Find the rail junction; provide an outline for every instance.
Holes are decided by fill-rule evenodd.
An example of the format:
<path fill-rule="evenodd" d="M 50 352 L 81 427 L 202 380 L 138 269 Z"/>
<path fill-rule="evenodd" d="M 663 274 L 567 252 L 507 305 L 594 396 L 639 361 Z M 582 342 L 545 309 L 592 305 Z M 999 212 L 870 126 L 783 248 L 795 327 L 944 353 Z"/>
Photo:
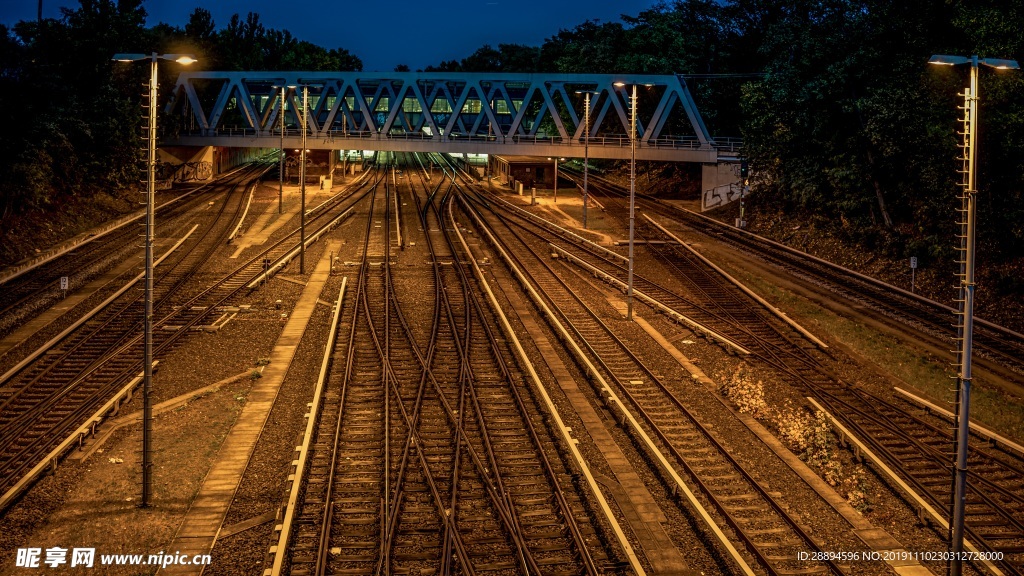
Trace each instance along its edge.
<path fill-rule="evenodd" d="M 892 321 L 939 335 L 949 309 L 874 281 L 644 195 L 639 196 L 636 323 L 622 319 L 628 271 L 617 239 L 626 225 L 624 190 L 593 176 L 589 184 L 602 212 L 599 230 L 583 230 L 571 210 L 579 198 L 533 205 L 447 152 L 582 156 L 583 124 L 577 91 L 593 91 L 593 132 L 586 135 L 592 157 L 629 158 L 627 96 L 614 84 L 652 84 L 636 157 L 717 165 L 735 158 L 732 144 L 710 138 L 680 77 L 530 76 L 196 73 L 180 77 L 171 110 L 180 116 L 175 146 L 292 147 L 303 124 L 317 149 L 378 151 L 354 176 L 343 175 L 307 212 L 303 246 L 294 211 L 273 215 L 275 201 L 259 204 L 266 216 L 247 215 L 263 178 L 277 166 L 273 160 L 252 163 L 207 185 L 172 191 L 158 214 L 162 232 L 155 308 L 156 354 L 165 370 L 191 340 L 214 337 L 241 314 L 280 319 L 278 348 L 291 347 L 286 362 L 243 410 L 213 468 L 230 461 L 238 474 L 226 487 L 213 472 L 182 516 L 170 547 L 221 559 L 202 573 L 233 575 L 232 554 L 241 554 L 264 574 L 897 574 L 916 576 L 940 572 L 942 562 L 908 560 L 866 563 L 831 557 L 829 551 L 871 550 L 892 558 L 914 545 L 942 545 L 950 495 L 949 422 L 912 394 L 885 394 L 850 378 L 841 350 L 733 278 L 693 245 L 695 238 L 725 242 L 870 306 Z M 70 454 L 95 451 L 91 442 L 131 399 L 140 370 L 139 301 L 126 260 L 136 252 L 129 226 L 0 281 L 0 515 L 33 498 L 33 486 Z M 722 394 L 707 372 L 720 372 L 736 365 L 777 377 L 798 394 L 801 409 L 821 412 L 901 513 L 919 519 L 914 532 L 873 525 L 766 429 Z M 981 428 L 973 439 L 967 527 L 968 547 L 987 558 L 970 564 L 979 574 L 1022 574 L 1024 562 L 1024 455 L 1013 440 Z M 1009 386 L 1021 385 L 1023 335 L 989 324 L 979 328 L 980 367 Z M 92 291 L 67 312 L 52 312 L 62 296 L 46 287 L 76 268 L 88 271 L 74 288 Z M 251 510 L 242 503 L 267 465 L 276 490 Z M 298 114 L 297 91 L 286 86 L 316 87 L 309 114 Z M 282 403 L 288 385 L 299 390 L 301 413 Z M 703 370 L 679 350 L 682 341 L 701 350 Z M 306 249 L 317 267 L 300 275 L 295 258 Z M 273 425 L 287 429 L 281 448 L 267 449 Z M 291 300 L 267 301 L 268 286 L 292 291 Z M 286 321 L 302 316 L 302 327 L 285 342 Z M 198 574 L 194 566 L 170 566 L 162 574 Z"/>

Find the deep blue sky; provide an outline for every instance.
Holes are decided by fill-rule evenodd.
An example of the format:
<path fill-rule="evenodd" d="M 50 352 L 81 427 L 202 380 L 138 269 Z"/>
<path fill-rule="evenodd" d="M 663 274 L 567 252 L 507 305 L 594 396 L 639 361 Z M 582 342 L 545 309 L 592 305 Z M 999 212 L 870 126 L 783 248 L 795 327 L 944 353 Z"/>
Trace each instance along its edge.
<path fill-rule="evenodd" d="M 344 47 L 361 58 L 367 71 L 391 71 L 397 64 L 404 63 L 414 70 L 446 60 L 464 58 L 484 44 L 516 43 L 538 45 L 561 28 L 571 28 L 586 20 L 617 21 L 620 14 L 634 15 L 654 5 L 656 0 L 449 0 L 386 1 L 344 0 L 299 2 L 286 0 L 146 0 L 144 5 L 149 15 L 148 25 L 162 22 L 183 27 L 195 6 L 202 5 L 212 12 L 217 28 L 223 27 L 234 13 L 258 12 L 265 27 L 290 30 L 295 37 L 329 48 Z M 38 0 L 0 0 L 0 22 L 9 26 L 18 21 L 36 19 Z M 43 17 L 55 18 L 60 16 L 59 6 L 79 7 L 78 1 L 44 0 Z"/>

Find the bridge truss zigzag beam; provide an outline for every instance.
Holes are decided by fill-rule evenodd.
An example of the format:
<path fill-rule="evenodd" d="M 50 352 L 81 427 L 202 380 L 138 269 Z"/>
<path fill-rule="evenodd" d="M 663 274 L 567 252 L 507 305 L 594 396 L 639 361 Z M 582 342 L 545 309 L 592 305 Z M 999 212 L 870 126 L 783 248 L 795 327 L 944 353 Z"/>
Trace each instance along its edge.
<path fill-rule="evenodd" d="M 312 72 L 186 72 L 179 76 L 167 111 L 182 116 L 178 131 L 167 143 L 277 147 L 280 137 L 281 91 L 273 86 L 308 86 L 311 114 L 301 114 L 301 89 L 287 89 L 284 98 L 285 137 L 289 144 L 306 124 L 307 137 L 319 148 L 425 151 L 440 150 L 537 155 L 571 155 L 584 144 L 583 96 L 577 90 L 592 91 L 590 147 L 595 157 L 628 158 L 629 94 L 632 85 L 639 86 L 637 122 L 638 158 L 716 162 L 718 146 L 709 133 L 685 83 L 680 76 L 650 75 Z"/>

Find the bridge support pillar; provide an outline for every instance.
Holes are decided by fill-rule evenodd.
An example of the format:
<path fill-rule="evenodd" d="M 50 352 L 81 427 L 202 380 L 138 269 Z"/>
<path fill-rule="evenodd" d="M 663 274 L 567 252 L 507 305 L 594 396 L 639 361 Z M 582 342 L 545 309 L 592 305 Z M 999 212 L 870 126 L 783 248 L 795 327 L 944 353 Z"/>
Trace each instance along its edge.
<path fill-rule="evenodd" d="M 739 169 L 739 164 L 735 162 L 721 162 L 714 164 L 702 164 L 702 190 L 705 191 L 732 184 L 736 184 L 740 182 Z"/>
<path fill-rule="evenodd" d="M 739 174 L 740 166 L 739 162 L 719 162 L 714 164 L 708 163 L 702 165 L 701 197 L 702 195 L 701 211 L 722 206 L 740 198 L 742 184 Z"/>
<path fill-rule="evenodd" d="M 176 182 L 206 181 L 214 176 L 214 146 L 165 146 L 157 149 L 157 172 L 158 188 L 165 188 Z"/>

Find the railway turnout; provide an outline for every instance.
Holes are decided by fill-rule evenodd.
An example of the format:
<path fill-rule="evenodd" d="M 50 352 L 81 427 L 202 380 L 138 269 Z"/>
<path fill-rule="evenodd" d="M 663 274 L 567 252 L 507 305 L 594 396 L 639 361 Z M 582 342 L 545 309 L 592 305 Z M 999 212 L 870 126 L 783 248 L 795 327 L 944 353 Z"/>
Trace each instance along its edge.
<path fill-rule="evenodd" d="M 176 243 L 157 269 L 156 353 L 165 371 L 180 347 L 229 311 L 259 303 L 276 327 L 268 364 L 253 386 L 167 546 L 186 555 L 213 555 L 212 575 L 241 573 L 222 561 L 243 542 L 265 576 L 349 574 L 724 574 L 767 575 L 883 573 L 888 565 L 861 563 L 830 553 L 864 546 L 898 552 L 901 542 L 858 513 L 752 417 L 738 413 L 706 374 L 740 365 L 773 376 L 831 416 L 854 460 L 863 457 L 913 514 L 925 509 L 941 525 L 950 496 L 948 421 L 904 401 L 886 397 L 849 378 L 834 343 L 745 287 L 686 241 L 709 223 L 642 196 L 636 262 L 637 322 L 625 320 L 619 307 L 630 269 L 611 237 L 625 227 L 623 190 L 597 177 L 589 182 L 605 211 L 607 235 L 554 224 L 522 198 L 497 192 L 448 156 L 427 150 L 463 139 L 494 148 L 547 139 L 543 146 L 575 147 L 582 121 L 571 107 L 577 84 L 596 88 L 595 109 L 617 130 L 624 103 L 611 77 L 539 78 L 354 74 L 283 78 L 320 85 L 309 128 L 333 148 L 416 143 L 384 152 L 305 215 L 308 233 L 300 233 L 294 208 L 273 220 L 277 199 L 256 185 L 268 168 L 260 164 L 161 213 Z M 26 270 L 0 301 L 0 335 L 25 334 L 33 320 L 43 328 L 0 352 L 0 515 L 18 504 L 38 477 L 118 409 L 140 370 L 139 302 L 126 274 L 94 280 L 106 301 L 87 313 L 66 311 L 71 327 L 44 344 L 36 342 L 59 314 L 19 304 L 73 262 L 90 266 L 99 278 L 134 250 L 113 232 L 108 238 L 36 272 Z M 1012 575 L 1024 571 L 1024 458 L 1013 441 L 981 429 L 972 443 L 966 537 L 978 552 L 1000 553 L 998 560 L 973 564 L 981 572 Z M 225 139 L 229 110 L 243 115 L 249 138 L 277 139 L 281 109 L 295 130 L 294 99 L 266 88 L 279 78 L 197 73 L 179 79 L 177 101 L 200 120 L 195 138 Z M 678 139 L 669 147 L 719 158 L 678 77 L 652 77 L 657 89 L 642 144 L 653 151 L 680 124 L 696 132 L 691 146 Z M 994 328 L 979 342 L 993 361 L 1013 356 L 1019 342 Z M 729 239 L 798 267 L 800 260 L 741 233 Z M 261 242 L 229 242 L 249 218 L 260 218 Z M 308 276 L 295 270 L 301 235 L 318 265 Z M 293 306 L 265 302 L 266 289 L 284 285 L 295 294 Z M 915 542 L 942 542 L 922 515 Z M 682 340 L 701 350 L 700 368 L 673 346 Z M 806 270 L 838 282 L 844 273 L 814 262 Z M 899 574 L 919 576 L 927 563 L 890 564 Z M 254 514 L 244 504 L 255 495 L 273 500 Z M 160 573 L 195 574 L 195 567 L 175 564 Z M 290 421 L 281 399 L 300 407 Z"/>

